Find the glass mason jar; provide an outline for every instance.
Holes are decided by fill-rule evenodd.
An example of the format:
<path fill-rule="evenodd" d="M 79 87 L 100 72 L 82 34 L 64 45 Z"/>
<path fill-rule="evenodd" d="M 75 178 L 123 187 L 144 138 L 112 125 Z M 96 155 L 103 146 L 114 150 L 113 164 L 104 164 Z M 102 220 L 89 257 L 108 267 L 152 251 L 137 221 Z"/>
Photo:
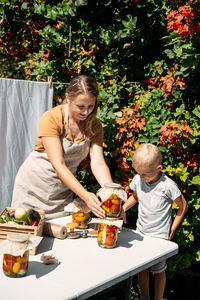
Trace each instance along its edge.
<path fill-rule="evenodd" d="M 104 187 L 99 190 L 97 194 L 101 199 L 102 201 L 102 205 L 100 206 L 104 209 L 106 216 L 106 217 L 110 217 L 115 218 L 119 217 L 121 209 L 122 201 L 123 200 L 125 200 L 127 196 L 124 190 L 122 190 L 121 185 L 116 183 L 107 183 L 109 184 L 105 184 Z"/>
<path fill-rule="evenodd" d="M 103 223 L 99 223 L 98 229 L 97 240 L 99 246 L 105 248 L 113 248 L 116 246 L 118 234 L 118 227 L 114 225 L 110 225 Z"/>
<path fill-rule="evenodd" d="M 4 254 L 3 257 L 3 271 L 6 276 L 11 277 L 21 277 L 25 276 L 26 273 L 28 268 L 29 252 L 28 250 L 24 252 L 23 256 L 16 256 L 8 254 Z"/>
<path fill-rule="evenodd" d="M 91 212 L 84 213 L 82 210 L 77 211 L 79 212 L 72 212 L 72 220 L 73 222 L 78 224 L 77 228 L 84 229 L 88 228 L 88 224 L 91 218 Z"/>

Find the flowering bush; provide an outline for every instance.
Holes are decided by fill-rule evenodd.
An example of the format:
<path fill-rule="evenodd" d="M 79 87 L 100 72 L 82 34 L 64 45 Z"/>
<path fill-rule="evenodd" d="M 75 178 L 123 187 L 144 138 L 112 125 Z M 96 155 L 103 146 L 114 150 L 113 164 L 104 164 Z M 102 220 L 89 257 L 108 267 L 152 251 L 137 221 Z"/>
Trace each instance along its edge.
<path fill-rule="evenodd" d="M 178 6 L 178 10 L 171 10 L 168 15 L 167 18 L 167 29 L 170 31 L 174 31 L 176 30 L 181 37 L 189 36 L 190 38 L 196 31 L 200 31 L 200 24 L 199 20 L 197 16 L 198 16 L 199 9 L 197 9 L 197 7 L 192 8 L 187 5 Z M 194 1 L 192 1 L 188 1 L 188 5 L 189 3 Z"/>
<path fill-rule="evenodd" d="M 173 145 L 178 145 L 182 147 L 183 144 L 185 148 L 185 142 L 189 137 L 189 135 L 192 136 L 193 131 L 190 127 L 186 126 L 187 124 L 187 122 L 186 121 L 182 121 L 181 124 L 179 124 L 174 121 L 168 122 L 167 120 L 166 124 L 163 125 L 160 130 L 161 136 L 159 136 L 160 142 L 161 145 L 165 146 L 167 142 Z"/>

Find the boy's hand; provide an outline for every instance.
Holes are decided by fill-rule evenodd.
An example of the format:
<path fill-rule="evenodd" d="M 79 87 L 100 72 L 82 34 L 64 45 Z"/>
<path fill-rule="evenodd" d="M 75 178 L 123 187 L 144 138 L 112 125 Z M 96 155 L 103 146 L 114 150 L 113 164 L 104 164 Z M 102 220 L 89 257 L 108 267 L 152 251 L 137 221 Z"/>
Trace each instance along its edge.
<path fill-rule="evenodd" d="M 126 224 L 127 222 L 126 217 L 126 213 L 122 205 L 121 212 L 119 218 L 122 218 L 124 223 Z"/>
<path fill-rule="evenodd" d="M 173 239 L 175 232 L 175 230 L 171 230 L 170 233 L 168 240 L 172 241 L 171 240 Z"/>

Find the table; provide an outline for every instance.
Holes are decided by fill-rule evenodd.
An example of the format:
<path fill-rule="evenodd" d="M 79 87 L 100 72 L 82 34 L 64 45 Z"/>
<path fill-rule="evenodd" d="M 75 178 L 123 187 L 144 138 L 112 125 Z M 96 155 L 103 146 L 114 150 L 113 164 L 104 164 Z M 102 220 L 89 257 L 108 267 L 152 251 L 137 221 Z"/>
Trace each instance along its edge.
<path fill-rule="evenodd" d="M 102 291 L 124 280 L 164 259 L 166 259 L 178 253 L 178 245 L 173 242 L 141 235 L 130 229 L 123 227 L 119 233 L 117 247 L 112 249 L 106 249 L 98 246 L 96 238 L 92 237 L 75 239 L 68 239 L 60 240 L 45 236 L 40 244 L 36 255 L 29 258 L 29 268 L 26 276 L 22 278 L 11 278 L 7 277 L 3 274 L 2 267 L 0 267 L 0 298 L 3 300 L 11 300 L 15 299 L 26 300 L 57 300 L 86 299 L 93 295 Z M 61 262 L 57 265 L 44 265 L 40 260 L 41 253 L 53 253 Z M 63 225 L 72 220 L 69 216 L 54 220 L 51 222 Z M 0 264 L 2 265 L 2 256 L 1 254 Z"/>

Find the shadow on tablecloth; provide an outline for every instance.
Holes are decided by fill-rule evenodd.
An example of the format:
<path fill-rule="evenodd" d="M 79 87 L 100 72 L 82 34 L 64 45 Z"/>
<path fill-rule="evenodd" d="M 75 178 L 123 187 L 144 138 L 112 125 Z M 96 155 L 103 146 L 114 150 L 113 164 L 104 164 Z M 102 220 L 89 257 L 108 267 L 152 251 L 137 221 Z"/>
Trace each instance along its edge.
<path fill-rule="evenodd" d="M 144 240 L 143 239 L 143 236 L 136 232 L 134 232 L 124 227 L 123 227 L 121 231 L 119 232 L 118 237 L 118 247 L 124 247 L 129 248 L 133 246 L 133 244 L 131 242 L 135 240 L 140 241 Z"/>
<path fill-rule="evenodd" d="M 45 235 L 39 245 L 37 249 L 37 253 L 35 254 L 41 254 L 48 251 L 52 250 L 53 245 L 54 241 L 55 238 L 51 237 Z"/>
<path fill-rule="evenodd" d="M 60 262 L 57 264 L 46 265 L 41 262 L 35 261 L 29 261 L 28 271 L 26 276 L 35 275 L 36 278 L 39 278 L 46 275 L 56 269 L 60 264 Z"/>

